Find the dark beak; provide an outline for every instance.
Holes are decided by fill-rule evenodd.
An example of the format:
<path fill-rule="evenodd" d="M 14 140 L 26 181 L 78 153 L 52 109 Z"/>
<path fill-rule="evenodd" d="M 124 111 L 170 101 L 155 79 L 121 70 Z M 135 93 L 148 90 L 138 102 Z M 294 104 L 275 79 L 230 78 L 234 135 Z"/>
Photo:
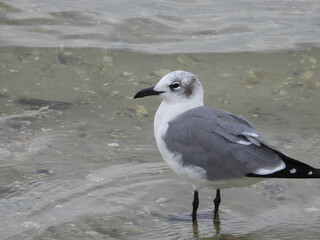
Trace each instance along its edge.
<path fill-rule="evenodd" d="M 134 99 L 139 98 L 146 97 L 144 96 L 158 95 L 164 92 L 162 91 L 156 91 L 155 92 L 154 87 L 150 87 L 150 88 L 143 89 L 136 93 L 134 97 Z"/>

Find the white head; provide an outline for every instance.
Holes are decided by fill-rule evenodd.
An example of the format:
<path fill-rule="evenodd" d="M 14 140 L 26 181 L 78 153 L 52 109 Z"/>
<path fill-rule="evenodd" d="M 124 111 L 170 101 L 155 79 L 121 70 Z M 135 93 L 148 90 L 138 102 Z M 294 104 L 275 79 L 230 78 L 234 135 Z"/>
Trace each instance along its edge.
<path fill-rule="evenodd" d="M 197 102 L 199 105 L 203 105 L 203 89 L 201 84 L 197 77 L 193 74 L 189 72 L 180 70 L 169 73 L 163 77 L 160 80 L 155 87 L 144 89 L 140 91 L 136 94 L 134 98 L 138 98 L 143 97 L 150 95 L 158 95 L 166 102 L 171 104 L 184 102 L 189 101 Z"/>

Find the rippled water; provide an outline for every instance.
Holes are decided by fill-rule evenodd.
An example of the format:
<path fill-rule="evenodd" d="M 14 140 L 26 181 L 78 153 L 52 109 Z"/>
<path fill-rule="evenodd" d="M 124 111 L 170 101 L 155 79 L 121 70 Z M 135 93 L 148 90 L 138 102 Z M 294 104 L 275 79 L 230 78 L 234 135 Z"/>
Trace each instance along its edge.
<path fill-rule="evenodd" d="M 187 239 L 220 236 L 232 239 L 308 238 L 319 235 L 319 220 L 320 201 L 318 196 L 320 184 L 317 180 L 270 180 L 248 188 L 222 190 L 221 225 L 214 227 L 211 217 L 213 190 L 207 189 L 200 191 L 200 209 L 198 227 L 192 226 L 190 214 L 192 197 L 192 187 L 178 179 L 163 162 L 156 148 L 152 129 L 153 115 L 159 103 L 157 98 L 135 101 L 131 97 L 140 89 L 155 84 L 161 74 L 174 69 L 187 69 L 196 73 L 202 81 L 205 88 L 205 101 L 208 106 L 225 109 L 244 116 L 254 123 L 266 138 L 291 155 L 310 164 L 319 165 L 320 148 L 319 111 L 319 70 L 316 65 L 320 55 L 318 49 L 273 53 L 183 54 L 157 55 L 96 49 L 66 49 L 0 48 L 0 59 L 4 64 L 2 68 L 1 109 L 1 194 L 1 235 L 3 239 L 19 239 L 28 237 L 32 239 L 152 239 Z"/>
<path fill-rule="evenodd" d="M 204 189 L 200 191 L 199 221 L 193 225 L 190 216 L 193 196 L 192 187 L 178 178 L 165 164 L 157 150 L 153 134 L 153 116 L 160 102 L 157 97 L 133 101 L 132 96 L 140 89 L 154 85 L 168 71 L 182 69 L 196 73 L 205 87 L 205 105 L 239 114 L 251 121 L 265 138 L 291 156 L 312 165 L 320 167 L 320 108 L 320 76 L 319 63 L 320 59 L 318 21 L 319 4 L 315 1 L 263 1 L 255 6 L 249 1 L 217 1 L 212 8 L 212 2 L 142 1 L 104 2 L 71 1 L 55 2 L 31 1 L 0 1 L 0 134 L 0 239 L 317 239 L 320 233 L 320 182 L 316 180 L 269 180 L 250 187 L 222 190 L 220 224 L 213 224 L 212 216 L 214 189 Z"/>
<path fill-rule="evenodd" d="M 162 0 L 151 1 L 145 0 L 120 0 L 114 1 L 97 0 L 91 1 L 85 0 L 77 1 L 71 0 L 67 1 L 17 0 L 1 0 L 0 5 L 0 44 L 5 45 L 41 47 L 54 47 L 58 45 L 66 46 L 114 48 L 140 50 L 155 53 L 200 52 L 221 52 L 255 50 L 253 51 L 286 49 L 309 44 L 319 46 L 320 31 L 319 27 L 320 5 L 318 0 L 262 0 L 257 5 L 255 0 L 221 0 L 217 1 L 209 0 L 198 1 Z"/>

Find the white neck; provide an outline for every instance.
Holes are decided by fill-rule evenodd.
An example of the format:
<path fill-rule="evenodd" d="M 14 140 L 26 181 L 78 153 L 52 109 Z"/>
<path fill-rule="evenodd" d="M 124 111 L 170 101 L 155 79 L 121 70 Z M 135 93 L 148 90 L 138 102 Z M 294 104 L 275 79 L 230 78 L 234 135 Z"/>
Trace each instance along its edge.
<path fill-rule="evenodd" d="M 168 126 L 168 122 L 174 119 L 174 118 L 188 110 L 201 106 L 203 106 L 203 99 L 202 95 L 197 98 L 185 99 L 180 102 L 171 103 L 164 100 L 161 103 L 155 115 L 154 122 L 154 132 L 156 139 L 156 140 L 158 144 L 161 137 L 162 139 L 162 135 L 166 132 Z"/>

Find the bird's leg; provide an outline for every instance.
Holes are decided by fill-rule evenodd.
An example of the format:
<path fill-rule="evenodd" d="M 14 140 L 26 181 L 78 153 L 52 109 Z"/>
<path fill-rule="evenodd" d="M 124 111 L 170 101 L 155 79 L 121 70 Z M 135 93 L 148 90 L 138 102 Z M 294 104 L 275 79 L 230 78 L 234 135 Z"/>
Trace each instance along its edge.
<path fill-rule="evenodd" d="M 218 216 L 218 212 L 220 203 L 221 202 L 220 189 L 217 189 L 216 194 L 216 196 L 213 202 L 214 202 L 214 218 L 215 220 Z"/>
<path fill-rule="evenodd" d="M 199 205 L 199 200 L 198 191 L 196 190 L 194 190 L 194 199 L 192 204 L 193 206 L 192 216 L 192 220 L 195 221 L 196 219 L 197 210 Z"/>

